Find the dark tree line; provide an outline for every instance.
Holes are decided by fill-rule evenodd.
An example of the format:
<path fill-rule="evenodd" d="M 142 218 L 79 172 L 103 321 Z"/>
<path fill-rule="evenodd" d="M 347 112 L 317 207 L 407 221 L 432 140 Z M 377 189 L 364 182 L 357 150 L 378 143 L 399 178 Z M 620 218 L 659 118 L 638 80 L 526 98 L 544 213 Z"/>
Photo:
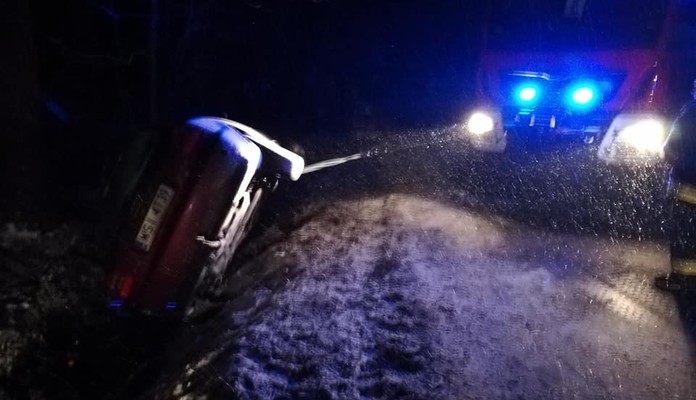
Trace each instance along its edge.
<path fill-rule="evenodd" d="M 222 115 L 251 124 L 274 135 L 300 141 L 327 135 L 351 135 L 355 129 L 404 126 L 456 119 L 469 94 L 478 47 L 478 10 L 468 2 L 449 0 L 438 2 L 408 1 L 282 0 L 149 0 L 72 0 L 56 2 L 4 0 L 1 19 L 7 34 L 0 36 L 0 74 L 3 121 L 3 171 L 16 178 L 5 183 L 4 192 L 19 193 L 12 188 L 23 186 L 27 188 L 42 180 L 60 185 L 66 197 L 88 197 L 104 174 L 104 166 L 138 131 L 149 124 L 173 123 L 194 115 Z"/>

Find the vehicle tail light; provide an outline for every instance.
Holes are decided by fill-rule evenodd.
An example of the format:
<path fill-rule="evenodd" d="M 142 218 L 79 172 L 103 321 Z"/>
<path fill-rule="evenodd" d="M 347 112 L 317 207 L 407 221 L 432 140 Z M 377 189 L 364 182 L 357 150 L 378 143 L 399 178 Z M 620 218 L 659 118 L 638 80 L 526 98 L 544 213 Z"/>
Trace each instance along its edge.
<path fill-rule="evenodd" d="M 112 292 L 118 295 L 121 299 L 126 299 L 130 296 L 132 287 L 134 282 L 134 276 L 125 276 L 118 274 L 114 274 L 111 279 L 111 288 Z"/>

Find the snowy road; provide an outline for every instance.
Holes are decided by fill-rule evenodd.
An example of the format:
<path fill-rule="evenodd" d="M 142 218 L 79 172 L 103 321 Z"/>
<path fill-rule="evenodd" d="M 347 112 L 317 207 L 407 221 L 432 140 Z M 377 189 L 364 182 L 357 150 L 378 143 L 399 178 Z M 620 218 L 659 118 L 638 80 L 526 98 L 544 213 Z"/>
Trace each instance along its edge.
<path fill-rule="evenodd" d="M 378 157 L 358 160 L 309 175 L 295 183 L 282 185 L 262 214 L 257 229 L 243 248 L 229 283 L 230 303 L 211 320 L 183 328 L 104 313 L 98 248 L 85 239 L 91 228 L 64 227 L 42 232 L 9 224 L 0 229 L 0 267 L 15 280 L 5 283 L 0 324 L 0 398 L 125 398 L 198 399 L 377 398 L 444 399 L 696 399 L 696 304 L 652 289 L 652 277 L 668 269 L 659 171 L 622 172 L 596 164 L 583 148 L 511 153 L 503 157 L 485 156 L 447 142 L 411 148 L 411 144 L 434 142 L 432 132 L 374 136 L 382 147 Z M 370 145 L 370 138 L 353 147 L 330 143 L 316 148 L 336 152 L 311 158 L 317 149 L 309 149 L 309 162 L 354 153 Z M 408 151 L 390 151 L 405 144 Z"/>
<path fill-rule="evenodd" d="M 674 297 L 652 289 L 652 277 L 667 270 L 667 250 L 659 241 L 623 239 L 612 236 L 543 229 L 507 216 L 447 202 L 462 189 L 449 185 L 444 196 L 438 192 L 437 177 L 424 173 L 443 170 L 427 167 L 414 153 L 401 160 L 381 161 L 380 168 L 346 167 L 324 182 L 309 182 L 307 186 L 333 187 L 329 208 L 305 204 L 300 224 L 267 227 L 248 247 L 246 262 L 231 279 L 231 292 L 237 296 L 217 319 L 197 329 L 178 344 L 191 349 L 172 364 L 155 391 L 163 398 L 233 397 L 250 398 L 529 398 L 696 399 L 695 339 L 688 333 Z M 397 178 L 420 167 L 419 177 L 400 185 Z M 565 205 L 554 197 L 555 202 L 537 204 L 549 210 L 562 209 Z M 533 199 L 519 197 L 515 202 L 534 208 Z M 500 185 L 520 184 L 513 179 Z M 576 191 L 565 196 L 583 197 Z M 376 180 L 390 183 L 371 186 Z M 621 204 L 608 209 L 620 212 Z"/>

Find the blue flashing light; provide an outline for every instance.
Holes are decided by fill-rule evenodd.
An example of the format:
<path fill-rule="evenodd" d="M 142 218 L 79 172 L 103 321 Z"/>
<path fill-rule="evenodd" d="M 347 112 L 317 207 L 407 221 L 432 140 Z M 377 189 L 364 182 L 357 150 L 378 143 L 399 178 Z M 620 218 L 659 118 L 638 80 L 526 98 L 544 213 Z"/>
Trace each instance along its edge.
<path fill-rule="evenodd" d="M 528 105 L 536 101 L 540 96 L 541 89 L 536 85 L 527 83 L 528 84 L 523 84 L 517 87 L 514 93 L 516 101 L 522 105 Z"/>
<path fill-rule="evenodd" d="M 535 88 L 531 87 L 526 87 L 519 91 L 519 98 L 524 101 L 530 101 L 536 98 L 537 92 Z"/>
<path fill-rule="evenodd" d="M 110 304 L 110 307 L 115 308 L 120 308 L 123 304 L 123 300 L 118 299 L 116 300 L 112 300 Z"/>
<path fill-rule="evenodd" d="M 165 307 L 167 309 L 176 309 L 177 305 L 177 303 L 175 302 L 168 302 Z"/>
<path fill-rule="evenodd" d="M 567 88 L 566 95 L 566 104 L 577 111 L 588 110 L 594 107 L 600 99 L 601 93 L 595 82 L 581 81 L 574 84 Z"/>
<path fill-rule="evenodd" d="M 592 101 L 594 96 L 594 92 L 592 88 L 588 87 L 582 87 L 575 90 L 572 94 L 572 99 L 575 103 L 580 104 L 586 104 Z"/>

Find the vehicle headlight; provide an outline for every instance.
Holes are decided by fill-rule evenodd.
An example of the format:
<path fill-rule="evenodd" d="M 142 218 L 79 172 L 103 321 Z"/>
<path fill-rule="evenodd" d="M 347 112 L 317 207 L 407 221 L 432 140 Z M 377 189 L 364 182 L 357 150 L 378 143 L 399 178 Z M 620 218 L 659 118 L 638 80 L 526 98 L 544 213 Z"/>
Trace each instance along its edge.
<path fill-rule="evenodd" d="M 481 111 L 477 111 L 472 114 L 469 118 L 467 122 L 467 130 L 471 133 L 477 135 L 481 135 L 490 132 L 494 129 L 494 121 L 492 117 L 488 114 Z"/>
<path fill-rule="evenodd" d="M 503 126 L 502 117 L 500 110 L 490 107 L 482 107 L 472 111 L 468 114 L 464 128 L 460 131 L 461 137 L 476 149 L 486 152 L 501 153 L 506 149 L 507 144 L 506 133 Z"/>
<path fill-rule="evenodd" d="M 628 145 L 642 152 L 651 153 L 661 153 L 665 137 L 665 126 L 663 122 L 655 118 L 648 118 L 632 122 L 619 131 L 617 137 L 617 142 Z"/>

